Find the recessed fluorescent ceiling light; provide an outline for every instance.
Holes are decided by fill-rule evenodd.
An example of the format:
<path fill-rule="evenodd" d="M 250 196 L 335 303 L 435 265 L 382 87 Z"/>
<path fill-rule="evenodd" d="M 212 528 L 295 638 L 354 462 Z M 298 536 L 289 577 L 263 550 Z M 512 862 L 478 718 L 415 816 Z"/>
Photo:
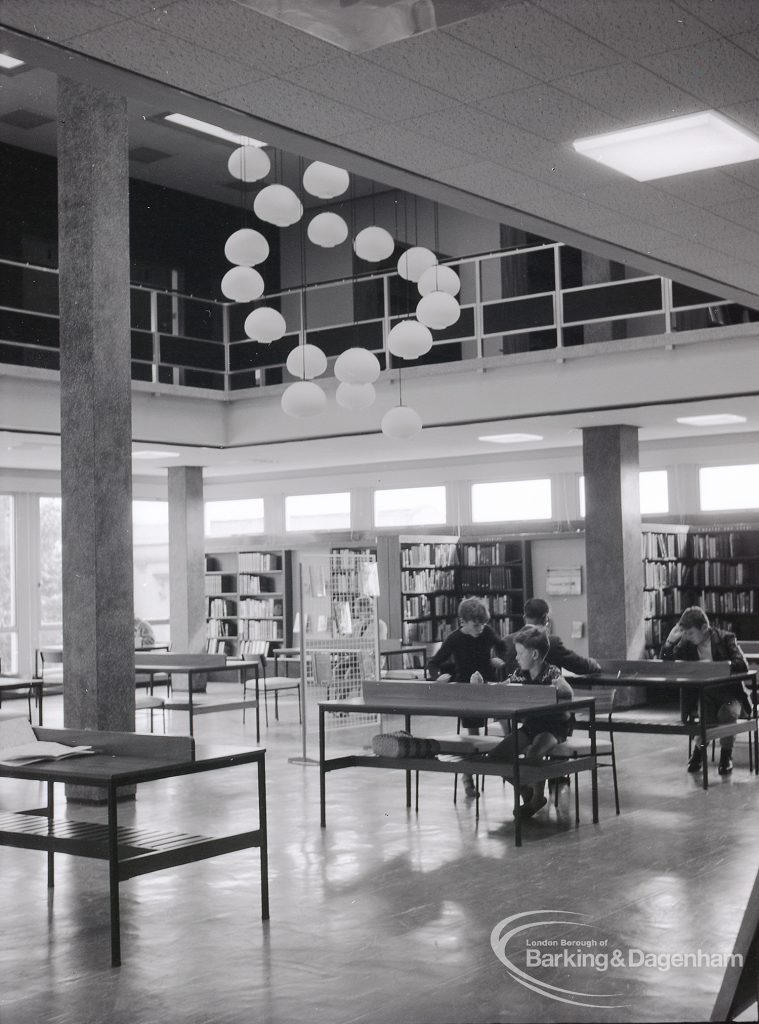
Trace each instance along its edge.
<path fill-rule="evenodd" d="M 478 440 L 498 444 L 507 444 L 542 440 L 544 436 L 530 433 L 507 433 L 505 434 L 500 434 L 479 436 Z"/>
<path fill-rule="evenodd" d="M 577 152 L 617 170 L 639 181 L 646 181 L 678 174 L 737 163 L 759 158 L 759 139 L 729 119 L 713 111 L 705 111 L 606 134 L 574 140 L 573 146 Z"/>
<path fill-rule="evenodd" d="M 678 417 L 677 422 L 684 425 L 695 426 L 712 426 L 734 424 L 747 422 L 747 418 L 741 415 L 729 414 L 713 414 Z"/>
<path fill-rule="evenodd" d="M 165 114 L 164 120 L 181 127 L 233 143 L 238 146 L 247 145 L 261 148 L 267 145 L 264 142 L 232 132 L 215 125 L 178 113 Z"/>
<path fill-rule="evenodd" d="M 13 70 L 23 65 L 26 62 L 10 56 L 6 54 L 0 54 L 0 68 L 7 70 Z"/>
<path fill-rule="evenodd" d="M 132 458 L 138 460 L 157 460 L 179 458 L 181 453 L 170 451 L 148 450 L 140 450 L 132 453 Z"/>

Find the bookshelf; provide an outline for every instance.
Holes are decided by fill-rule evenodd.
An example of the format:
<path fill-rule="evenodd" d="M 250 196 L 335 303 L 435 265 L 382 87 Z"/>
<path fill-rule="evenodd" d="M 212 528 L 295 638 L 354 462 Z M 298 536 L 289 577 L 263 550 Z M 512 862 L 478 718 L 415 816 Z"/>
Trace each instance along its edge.
<path fill-rule="evenodd" d="M 457 538 L 453 536 L 433 537 L 408 537 L 399 537 L 400 556 L 401 634 L 404 643 L 435 643 L 443 639 L 457 627 L 456 611 L 459 599 L 458 578 L 459 555 Z"/>
<path fill-rule="evenodd" d="M 207 644 L 209 652 L 238 656 L 251 652 L 261 640 L 288 647 L 292 642 L 292 563 L 290 550 L 278 549 L 215 553 L 206 555 L 205 591 L 207 606 Z"/>
<path fill-rule="evenodd" d="M 657 526 L 643 531 L 644 610 L 648 656 L 656 657 L 662 643 L 684 609 L 694 604 L 704 608 L 714 626 L 734 632 L 741 641 L 759 639 L 759 530 L 756 526 L 736 527 Z"/>
<path fill-rule="evenodd" d="M 493 626 L 501 636 L 517 631 L 522 626 L 524 605 L 528 596 L 527 589 L 529 582 L 529 562 L 526 541 L 520 540 L 488 539 L 478 540 L 463 539 L 460 543 L 460 596 L 481 596 L 488 602 Z"/>

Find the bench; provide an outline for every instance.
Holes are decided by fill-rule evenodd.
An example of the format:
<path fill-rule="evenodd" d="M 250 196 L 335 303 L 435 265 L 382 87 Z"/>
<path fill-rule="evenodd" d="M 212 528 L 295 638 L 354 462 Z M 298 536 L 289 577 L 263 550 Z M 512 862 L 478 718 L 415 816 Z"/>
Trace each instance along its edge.
<path fill-rule="evenodd" d="M 542 686 L 500 684 L 496 686 L 476 686 L 433 682 L 380 680 L 363 682 L 362 698 L 319 702 L 320 782 L 321 826 L 326 828 L 326 776 L 330 772 L 347 768 L 360 767 L 401 770 L 406 773 L 406 807 L 411 808 L 411 773 L 426 771 L 456 774 L 464 773 L 482 776 L 493 775 L 510 781 L 514 787 L 514 809 L 518 812 L 520 787 L 587 771 L 591 772 L 593 823 L 598 823 L 597 771 L 593 697 L 561 703 L 562 708 L 572 712 L 588 712 L 590 749 L 587 756 L 559 758 L 530 762 L 515 752 L 512 762 L 490 762 L 467 758 L 467 753 L 429 758 L 399 758 L 362 754 L 326 758 L 325 715 L 331 713 L 359 712 L 400 715 L 404 717 L 406 731 L 411 732 L 412 716 L 457 717 L 469 715 L 508 720 L 514 732 L 528 714 L 556 709 L 555 693 Z M 515 817 L 515 845 L 521 846 L 521 821 L 518 813 Z M 461 737 L 462 744 L 472 739 Z M 479 812 L 479 794 L 475 811 Z"/>

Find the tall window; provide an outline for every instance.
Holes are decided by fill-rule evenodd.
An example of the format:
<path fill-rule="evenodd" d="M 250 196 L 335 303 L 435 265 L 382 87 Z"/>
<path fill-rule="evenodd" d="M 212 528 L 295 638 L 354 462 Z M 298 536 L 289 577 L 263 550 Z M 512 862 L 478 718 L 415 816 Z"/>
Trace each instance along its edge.
<path fill-rule="evenodd" d="M 62 643 L 62 550 L 61 497 L 39 497 L 39 557 L 40 572 L 39 591 L 39 619 L 40 623 L 39 642 L 40 646 Z"/>
<path fill-rule="evenodd" d="M 476 523 L 552 519 L 551 479 L 530 480 L 489 483 L 472 485 L 472 521 Z"/>
<path fill-rule="evenodd" d="M 668 475 L 666 470 L 659 471 L 644 471 L 639 474 L 640 506 L 640 515 L 653 514 L 664 514 L 669 512 Z M 585 479 L 582 475 L 579 480 L 579 495 L 580 517 L 585 518 Z"/>
<path fill-rule="evenodd" d="M 350 529 L 351 504 L 349 491 L 339 493 L 285 496 L 285 523 L 287 531 L 328 530 Z"/>
<path fill-rule="evenodd" d="M 225 537 L 243 534 L 256 534 L 264 532 L 264 500 L 259 498 L 249 498 L 247 499 L 209 501 L 205 502 L 205 535 L 212 538 Z"/>
<path fill-rule="evenodd" d="M 0 666 L 4 672 L 11 673 L 17 671 L 17 641 L 15 596 L 16 586 L 14 528 L 14 503 L 12 495 L 0 495 Z"/>
<path fill-rule="evenodd" d="M 699 470 L 700 498 L 700 506 L 703 511 L 741 510 L 759 508 L 759 464 L 735 466 L 705 467 Z"/>
<path fill-rule="evenodd" d="M 164 643 L 169 641 L 170 594 L 169 587 L 169 546 L 168 503 L 164 501 L 153 501 L 137 500 L 132 503 L 133 535 L 134 609 L 136 617 L 150 621 L 157 642 Z"/>
<path fill-rule="evenodd" d="M 374 491 L 374 527 L 384 527 L 420 525 L 437 525 L 446 523 L 446 486 L 378 490 Z"/>

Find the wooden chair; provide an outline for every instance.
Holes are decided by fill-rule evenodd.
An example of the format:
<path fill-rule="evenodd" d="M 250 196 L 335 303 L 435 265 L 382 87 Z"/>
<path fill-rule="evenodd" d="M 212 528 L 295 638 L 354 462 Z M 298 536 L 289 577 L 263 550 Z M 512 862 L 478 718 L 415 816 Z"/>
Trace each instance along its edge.
<path fill-rule="evenodd" d="M 271 692 L 274 696 L 274 705 L 275 721 L 279 721 L 278 710 L 279 693 L 297 690 L 299 717 L 299 722 L 302 722 L 302 704 L 301 681 L 300 676 L 295 677 L 279 676 L 267 677 L 267 671 L 268 659 L 270 652 L 271 641 L 265 640 L 248 640 L 243 655 L 244 660 L 258 660 L 261 667 L 261 674 L 258 693 L 263 695 L 266 725 L 269 725 L 268 712 L 268 696 Z"/>
<path fill-rule="evenodd" d="M 595 698 L 596 722 L 603 715 L 607 715 L 608 729 L 608 740 L 601 739 L 596 733 L 596 750 L 597 764 L 599 768 L 608 767 L 612 769 L 616 814 L 620 815 L 620 808 L 613 727 L 613 715 L 616 692 L 615 688 L 599 687 L 590 691 L 573 690 L 575 699 Z M 548 756 L 552 758 L 572 758 L 589 757 L 591 753 L 591 745 L 589 737 L 574 734 L 570 736 L 562 743 L 552 749 Z M 579 820 L 579 775 L 575 774 L 575 804 L 576 820 Z M 583 713 L 577 717 L 579 722 L 587 721 L 587 714 Z M 555 788 L 555 802 L 558 802 L 558 784 Z"/>

